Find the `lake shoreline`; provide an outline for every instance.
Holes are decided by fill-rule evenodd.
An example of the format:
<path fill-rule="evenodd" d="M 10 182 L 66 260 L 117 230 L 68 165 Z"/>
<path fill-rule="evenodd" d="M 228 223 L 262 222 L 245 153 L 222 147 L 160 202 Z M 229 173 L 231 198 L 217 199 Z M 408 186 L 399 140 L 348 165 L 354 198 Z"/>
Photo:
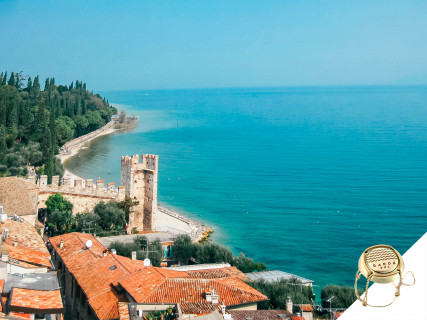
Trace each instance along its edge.
<path fill-rule="evenodd" d="M 68 142 L 61 147 L 60 152 L 56 157 L 60 160 L 64 167 L 64 173 L 63 178 L 67 178 L 71 181 L 78 180 L 82 180 L 84 184 L 85 179 L 74 173 L 66 167 L 66 162 L 71 158 L 78 155 L 81 150 L 83 150 L 89 146 L 90 142 L 102 136 L 112 134 L 123 129 L 121 128 L 117 128 L 116 122 L 112 120 L 101 128 L 86 135 L 79 137 Z M 194 242 L 206 241 L 211 233 L 213 232 L 212 229 L 197 221 L 191 219 L 174 210 L 160 206 L 158 206 L 159 217 L 164 222 L 159 224 L 161 229 L 171 230 L 168 229 L 174 229 L 172 225 L 165 225 L 171 219 L 188 225 L 186 232 Z"/>

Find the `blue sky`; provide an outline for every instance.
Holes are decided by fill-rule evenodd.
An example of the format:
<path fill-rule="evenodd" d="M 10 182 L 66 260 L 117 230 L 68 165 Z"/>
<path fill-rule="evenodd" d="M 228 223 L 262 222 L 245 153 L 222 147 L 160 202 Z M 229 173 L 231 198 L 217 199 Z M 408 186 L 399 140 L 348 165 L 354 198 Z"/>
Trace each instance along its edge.
<path fill-rule="evenodd" d="M 18 70 L 30 75 L 55 76 L 57 83 L 68 83 L 76 79 L 82 79 L 94 90 L 154 89 L 227 87 L 385 84 L 427 84 L 427 0 L 377 1 L 314 0 L 250 1 L 209 1 L 197 0 L 171 1 L 165 0 L 143 1 L 78 1 L 0 1 L 0 70 Z"/>

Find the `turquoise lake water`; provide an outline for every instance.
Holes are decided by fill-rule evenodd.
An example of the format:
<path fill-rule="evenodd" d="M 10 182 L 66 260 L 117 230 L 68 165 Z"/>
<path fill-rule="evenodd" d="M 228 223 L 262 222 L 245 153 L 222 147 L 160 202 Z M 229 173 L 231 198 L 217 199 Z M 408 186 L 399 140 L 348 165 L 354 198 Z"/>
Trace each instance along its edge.
<path fill-rule="evenodd" d="M 214 240 L 229 247 L 236 253 L 242 252 L 258 261 L 264 261 L 269 268 L 290 272 L 314 280 L 318 286 L 315 291 L 327 284 L 353 284 L 359 256 L 369 246 L 382 243 L 391 245 L 403 253 L 427 231 L 427 87 L 394 87 L 347 87 L 195 90 L 103 92 L 110 102 L 124 105 L 128 112 L 142 117 L 138 127 L 132 132 L 102 137 L 66 164 L 72 171 L 86 178 L 102 177 L 107 181 L 120 182 L 120 156 L 141 153 L 159 154 L 159 201 L 214 228 Z"/>

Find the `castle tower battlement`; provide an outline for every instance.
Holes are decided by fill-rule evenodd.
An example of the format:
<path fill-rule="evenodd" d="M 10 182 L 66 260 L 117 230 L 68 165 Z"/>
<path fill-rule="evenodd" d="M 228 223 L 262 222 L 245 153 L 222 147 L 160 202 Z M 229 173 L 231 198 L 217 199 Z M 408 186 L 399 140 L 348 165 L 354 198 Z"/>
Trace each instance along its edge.
<path fill-rule="evenodd" d="M 158 171 L 158 155 L 147 154 L 141 156 L 141 162 L 139 154 L 130 156 L 122 156 L 121 161 L 121 184 L 125 186 L 125 191 L 126 197 L 130 197 L 137 204 L 131 208 L 129 216 L 129 232 L 134 228 L 138 231 L 151 231 L 155 229 L 155 222 L 157 207 L 157 193 Z"/>

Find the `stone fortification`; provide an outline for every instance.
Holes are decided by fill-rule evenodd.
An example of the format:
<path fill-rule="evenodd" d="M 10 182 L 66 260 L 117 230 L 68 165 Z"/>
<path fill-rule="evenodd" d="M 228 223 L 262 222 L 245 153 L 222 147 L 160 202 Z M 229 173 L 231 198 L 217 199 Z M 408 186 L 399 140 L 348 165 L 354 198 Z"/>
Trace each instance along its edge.
<path fill-rule="evenodd" d="M 91 179 L 84 180 L 78 179 L 63 178 L 60 184 L 60 176 L 52 176 L 52 184 L 48 184 L 48 179 L 46 175 L 41 175 L 37 182 L 34 170 L 29 169 L 29 174 L 28 179 L 37 185 L 39 189 L 39 199 L 38 208 L 42 208 L 46 207 L 45 203 L 49 196 L 56 193 L 60 193 L 69 201 L 73 204 L 73 215 L 94 210 L 95 205 L 102 201 L 114 201 L 118 202 L 122 201 L 129 196 L 136 205 L 132 207 L 129 215 L 128 232 L 131 232 L 135 227 L 137 231 L 154 231 L 156 223 L 157 201 L 158 165 L 158 155 L 142 155 L 141 163 L 139 155 L 125 156 L 121 158 L 121 185 L 117 189 L 114 182 L 105 185 L 103 180 L 99 179 L 95 182 Z"/>
<path fill-rule="evenodd" d="M 122 201 L 125 197 L 125 190 L 124 186 L 119 186 L 116 190 L 114 182 L 105 185 L 103 180 L 99 179 L 94 183 L 93 179 L 86 179 L 88 180 L 64 178 L 59 185 L 59 176 L 52 176 L 52 184 L 47 184 L 47 175 L 41 175 L 36 184 L 39 186 L 39 201 L 38 208 L 42 208 L 46 207 L 45 202 L 49 196 L 56 193 L 60 193 L 69 201 L 73 204 L 73 215 L 80 213 L 91 211 L 94 209 L 95 205 L 102 201 Z M 36 179 L 32 178 L 34 184 Z"/>
<path fill-rule="evenodd" d="M 126 197 L 129 197 L 137 204 L 132 207 L 129 216 L 129 225 L 130 229 L 134 228 L 138 231 L 149 231 L 155 229 L 155 223 L 157 207 L 157 194 L 158 172 L 158 156 L 156 155 L 146 154 L 148 155 L 142 155 L 141 162 L 139 155 L 127 156 L 123 156 L 121 159 L 121 183 L 125 188 L 125 193 Z"/>

